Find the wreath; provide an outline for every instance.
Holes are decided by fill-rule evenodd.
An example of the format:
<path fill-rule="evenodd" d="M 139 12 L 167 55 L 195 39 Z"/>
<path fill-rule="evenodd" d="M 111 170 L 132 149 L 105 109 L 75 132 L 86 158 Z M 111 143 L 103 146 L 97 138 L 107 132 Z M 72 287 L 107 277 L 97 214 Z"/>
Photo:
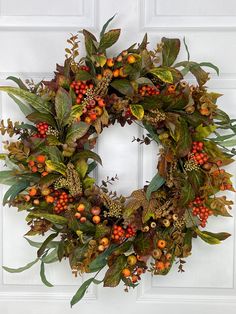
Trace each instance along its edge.
<path fill-rule="evenodd" d="M 135 44 L 113 57 L 107 57 L 106 50 L 118 41 L 120 29 L 106 30 L 111 19 L 102 28 L 99 40 L 88 30 L 82 30 L 87 54 L 79 60 L 79 33 L 68 38 L 64 66 L 57 65 L 55 76 L 51 81 L 42 81 L 36 85 L 31 79 L 24 82 L 19 78 L 9 76 L 19 87 L 1 86 L 0 90 L 9 93 L 24 114 L 29 122 L 1 121 L 0 128 L 2 135 L 14 136 L 14 141 L 4 141 L 5 152 L 0 156 L 8 170 L 0 171 L 0 183 L 10 186 L 3 198 L 3 203 L 27 212 L 26 219 L 29 229 L 25 237 L 29 244 L 37 249 L 37 259 L 18 269 L 3 267 L 8 272 L 21 272 L 39 262 L 42 282 L 47 286 L 53 286 L 46 278 L 45 271 L 46 264 L 68 259 L 73 274 L 91 273 L 91 277 L 83 283 L 71 300 L 71 306 L 78 302 L 84 295 L 90 284 L 102 284 L 106 287 L 114 287 L 123 282 L 126 290 L 136 287 L 143 273 L 147 271 L 155 275 L 166 275 L 174 263 L 178 263 L 180 272 L 184 271 L 185 258 L 191 254 L 193 239 L 198 238 L 210 244 L 217 244 L 230 236 L 227 232 L 214 233 L 204 230 L 209 219 L 214 220 L 211 216 L 230 216 L 229 211 L 233 202 L 219 191 L 234 190 L 231 181 L 231 175 L 222 167 L 232 162 L 236 150 L 228 148 L 235 143 L 236 124 L 231 118 L 215 104 L 221 95 L 207 90 L 205 84 L 209 79 L 209 74 L 202 68 L 209 67 L 219 73 L 217 66 L 207 62 L 197 63 L 190 60 L 188 46 L 183 41 L 188 55 L 187 61 L 175 63 L 180 49 L 180 39 L 163 38 L 154 50 L 148 50 L 147 34 L 139 45 Z M 103 129 L 116 123 L 122 125 L 137 123 L 144 129 L 143 138 L 133 138 L 138 144 L 148 145 L 152 142 L 159 147 L 159 157 L 155 177 L 142 188 L 134 191 L 127 197 L 110 191 L 109 187 L 118 177 L 105 178 L 99 185 L 92 175 L 94 169 L 103 162 L 94 149 L 96 141 Z M 192 85 L 184 80 L 186 74 L 193 75 L 196 79 Z M 30 236 L 41 235 L 45 237 L 42 242 L 32 241 Z M 97 275 L 107 265 L 105 276 Z"/>

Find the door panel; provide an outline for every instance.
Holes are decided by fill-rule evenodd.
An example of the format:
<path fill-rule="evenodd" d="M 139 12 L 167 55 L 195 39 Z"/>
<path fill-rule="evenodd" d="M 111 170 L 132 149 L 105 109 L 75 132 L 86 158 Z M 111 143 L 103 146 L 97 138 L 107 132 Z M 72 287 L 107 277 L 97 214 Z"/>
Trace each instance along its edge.
<path fill-rule="evenodd" d="M 149 34 L 150 47 L 154 47 L 162 36 L 186 38 L 192 59 L 198 61 L 210 61 L 218 65 L 221 70 L 220 76 L 212 75 L 212 79 L 208 84 L 211 89 L 224 94 L 219 103 L 232 117 L 236 117 L 236 65 L 235 61 L 236 49 L 236 2 L 232 0 L 216 0 L 201 1 L 187 0 L 174 1 L 146 0 L 76 0 L 58 1 L 0 0 L 0 41 L 2 45 L 0 52 L 0 64 L 1 84 L 10 84 L 4 79 L 10 75 L 38 80 L 52 77 L 56 62 L 63 63 L 66 40 L 70 33 L 85 27 L 98 33 L 102 24 L 115 13 L 119 13 L 111 26 L 123 28 L 120 42 L 110 50 L 111 54 L 127 47 L 136 41 L 140 42 L 145 32 Z M 19 274 L 11 274 L 0 271 L 0 313 L 34 313 L 82 313 L 95 311 L 99 314 L 111 312 L 115 314 L 122 311 L 139 314 L 145 311 L 156 311 L 170 313 L 222 313 L 232 314 L 236 312 L 235 267 L 235 218 L 212 218 L 208 228 L 214 231 L 229 231 L 233 236 L 219 246 L 211 246 L 199 241 L 194 242 L 192 256 L 187 259 L 184 274 L 177 273 L 177 265 L 167 277 L 153 277 L 145 275 L 138 289 L 125 293 L 122 286 L 114 289 L 92 287 L 85 296 L 84 300 L 71 310 L 68 302 L 84 278 L 74 278 L 70 272 L 67 261 L 57 265 L 49 265 L 46 269 L 48 280 L 55 284 L 52 289 L 41 285 L 37 265 L 26 272 Z M 103 165 L 95 174 L 99 182 L 106 177 L 118 175 L 119 180 L 110 188 L 127 196 L 133 190 L 141 186 L 155 174 L 158 149 L 155 144 L 144 146 L 132 141 L 133 137 L 140 137 L 144 131 L 134 124 L 123 128 L 117 125 L 104 130 L 98 142 L 97 150 L 103 160 Z M 23 213 L 17 213 L 15 208 L 1 207 L 0 224 L 1 231 L 0 236 L 1 249 L 0 254 L 0 264 L 15 267 L 29 263 L 36 251 L 29 246 L 23 236 L 26 230 Z M 22 115 L 7 95 L 0 94 L 0 114 L 3 119 L 22 120 Z M 186 58 L 186 53 L 183 47 L 180 58 Z M 236 167 L 232 165 L 229 170 L 235 174 Z M 0 199 L 5 190 L 1 186 Z M 229 193 L 230 198 L 235 199 L 235 194 Z M 81 56 L 84 51 L 81 42 Z"/>

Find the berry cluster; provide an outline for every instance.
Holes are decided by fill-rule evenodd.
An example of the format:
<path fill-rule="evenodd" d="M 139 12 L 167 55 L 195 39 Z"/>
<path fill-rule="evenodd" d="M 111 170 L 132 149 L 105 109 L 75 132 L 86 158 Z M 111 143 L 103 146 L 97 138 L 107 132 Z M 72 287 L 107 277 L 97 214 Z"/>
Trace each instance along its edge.
<path fill-rule="evenodd" d="M 203 199 L 201 197 L 197 197 L 190 203 L 190 207 L 192 207 L 192 211 L 194 216 L 198 216 L 200 220 L 201 221 L 200 226 L 204 228 L 205 227 L 209 216 L 211 216 L 213 213 L 210 209 L 205 206 L 204 203 Z"/>
<path fill-rule="evenodd" d="M 154 269 L 154 273 L 158 273 L 169 269 L 171 265 L 172 254 L 167 251 L 166 248 L 167 242 L 163 239 L 159 239 L 156 244 L 157 248 L 153 250 L 152 255 L 155 260 Z"/>
<path fill-rule="evenodd" d="M 116 242 L 122 242 L 125 238 L 127 239 L 132 237 L 135 236 L 136 232 L 134 228 L 130 225 L 129 224 L 125 230 L 123 227 L 116 225 L 114 225 L 113 228 L 112 234 L 111 238 Z"/>
<path fill-rule="evenodd" d="M 156 85 L 156 87 L 147 85 L 144 85 L 140 87 L 138 91 L 141 96 L 147 96 L 158 95 L 160 94 L 159 85 Z"/>
<path fill-rule="evenodd" d="M 95 120 L 102 115 L 103 111 L 103 109 L 101 108 L 105 107 L 106 103 L 105 104 L 104 99 L 98 96 L 91 100 L 90 100 L 84 109 L 83 112 L 82 121 L 83 119 L 86 123 L 90 123 Z"/>
<path fill-rule="evenodd" d="M 193 146 L 191 152 L 191 159 L 192 159 L 199 165 L 203 165 L 207 162 L 209 158 L 207 154 L 205 153 L 204 152 L 204 146 L 203 142 L 193 142 Z"/>
<path fill-rule="evenodd" d="M 124 231 L 126 231 L 125 236 L 127 239 L 132 237 L 135 236 L 136 232 L 134 228 L 135 227 L 133 227 L 130 225 L 128 225 L 126 230 Z"/>
<path fill-rule="evenodd" d="M 51 202 L 54 202 L 54 209 L 55 213 L 60 213 L 66 210 L 67 210 L 69 201 L 70 202 L 73 202 L 73 197 L 69 196 L 65 191 L 56 190 L 54 193 L 54 197 L 51 197 Z"/>
<path fill-rule="evenodd" d="M 41 173 L 41 176 L 45 176 L 48 175 L 48 171 L 47 171 L 45 163 L 46 161 L 46 156 L 42 155 L 37 155 L 39 156 L 31 156 L 29 161 L 28 162 L 28 166 L 31 171 L 31 172 L 36 173 L 38 172 Z"/>
<path fill-rule="evenodd" d="M 125 267 L 122 271 L 122 273 L 123 277 L 128 278 L 133 282 L 131 283 L 135 283 L 142 278 L 139 276 L 144 273 L 146 269 L 144 268 L 146 267 L 140 267 L 139 261 L 139 257 L 133 254 L 127 257 L 127 267 Z"/>
<path fill-rule="evenodd" d="M 76 209 L 78 211 L 75 214 L 75 218 L 80 219 L 78 220 L 82 223 L 85 223 L 87 219 L 85 216 L 85 205 L 83 204 L 79 204 Z"/>
<path fill-rule="evenodd" d="M 49 126 L 46 122 L 41 122 L 37 124 L 36 123 L 36 127 L 38 131 L 39 132 L 35 134 L 35 137 L 38 138 L 45 138 L 47 135 L 47 133 Z"/>
<path fill-rule="evenodd" d="M 88 81 L 73 81 L 70 86 L 75 92 L 76 96 L 77 95 L 76 99 L 76 103 L 79 104 L 83 101 L 86 95 L 88 89 L 91 89 L 95 86 L 93 84 Z"/>

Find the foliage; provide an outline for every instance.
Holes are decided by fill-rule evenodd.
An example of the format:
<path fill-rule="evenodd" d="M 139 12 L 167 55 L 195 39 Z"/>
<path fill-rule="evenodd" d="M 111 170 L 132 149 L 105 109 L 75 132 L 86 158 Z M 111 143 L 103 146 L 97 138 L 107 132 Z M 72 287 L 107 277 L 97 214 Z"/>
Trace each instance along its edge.
<path fill-rule="evenodd" d="M 235 145 L 236 122 L 217 106 L 218 93 L 209 92 L 205 84 L 210 78 L 204 67 L 212 68 L 219 74 L 218 68 L 211 63 L 190 61 L 189 51 L 184 39 L 188 60 L 177 62 L 182 42 L 176 38 L 163 38 L 153 51 L 148 49 L 147 33 L 139 45 L 134 44 L 113 57 L 107 58 L 107 50 L 117 42 L 120 36 L 120 29 L 107 30 L 114 16 L 104 24 L 99 37 L 84 29 L 79 33 L 69 38 L 64 65 L 57 65 L 54 79 L 35 84 L 31 81 L 24 83 L 20 78 L 8 77 L 19 87 L 1 86 L 0 91 L 7 92 L 27 118 L 29 123 L 13 122 L 9 119 L 0 123 L 1 135 L 7 134 L 11 139 L 4 142 L 5 153 L 1 154 L 0 158 L 6 167 L 0 174 L 0 183 L 9 186 L 3 198 L 3 203 L 27 212 L 26 219 L 29 229 L 25 236 L 41 235 L 44 239 L 38 243 L 26 237 L 28 244 L 37 249 L 37 259 L 18 269 L 3 267 L 8 272 L 21 272 L 40 262 L 40 274 L 42 282 L 49 287 L 53 286 L 46 278 L 45 265 L 68 259 L 73 274 L 88 273 L 93 276 L 84 282 L 71 300 L 71 306 L 80 301 L 91 284 L 101 284 L 105 286 L 114 287 L 123 281 L 125 289 L 135 288 L 146 269 L 154 275 L 167 275 L 175 261 L 179 259 L 179 271 L 183 272 L 184 259 L 191 254 L 193 241 L 198 237 L 209 244 L 218 244 L 230 236 L 225 232 L 214 233 L 204 230 L 211 215 L 229 217 L 233 202 L 224 195 L 216 195 L 220 191 L 234 191 L 231 180 L 232 175 L 222 167 L 234 162 L 235 148 L 228 148 Z M 105 127 L 109 127 L 116 123 L 122 125 L 137 123 L 143 127 L 142 139 L 134 138 L 139 144 L 155 143 L 160 147 L 156 170 L 152 179 L 140 189 L 134 191 L 127 197 L 109 191 L 109 187 L 118 177 L 104 179 L 99 186 L 92 173 L 102 162 L 101 158 L 95 151 L 96 140 Z M 84 37 L 86 55 L 79 59 L 79 35 Z M 187 83 L 183 77 L 189 72 L 195 76 L 196 84 Z M 108 265 L 105 276 L 102 280 L 95 279 L 99 272 Z M 229 133 L 222 135 L 221 129 Z"/>

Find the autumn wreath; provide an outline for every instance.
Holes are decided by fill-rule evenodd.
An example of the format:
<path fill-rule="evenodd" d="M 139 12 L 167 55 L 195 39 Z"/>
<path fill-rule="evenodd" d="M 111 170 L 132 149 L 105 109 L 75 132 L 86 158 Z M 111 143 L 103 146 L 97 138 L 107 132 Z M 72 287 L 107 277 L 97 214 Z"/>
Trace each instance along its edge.
<path fill-rule="evenodd" d="M 44 284 L 52 286 L 45 277 L 45 264 L 61 261 L 68 258 L 73 273 L 91 273 L 91 278 L 84 282 L 72 299 L 71 306 L 79 301 L 91 283 L 114 287 L 122 281 L 126 290 L 137 285 L 143 273 L 148 271 L 155 275 L 166 275 L 174 262 L 179 262 L 179 271 L 183 271 L 184 258 L 191 254 L 192 240 L 198 237 L 210 244 L 217 244 L 229 237 L 228 233 L 214 233 L 203 230 L 210 216 L 230 216 L 229 211 L 232 202 L 217 192 L 228 190 L 234 191 L 229 174 L 222 167 L 232 162 L 236 150 L 227 148 L 234 140 L 236 129 L 235 122 L 215 104 L 220 94 L 207 91 L 205 84 L 210 78 L 202 67 L 212 67 L 218 74 L 218 68 L 211 63 L 190 61 L 188 48 L 184 40 L 188 56 L 187 61 L 175 63 L 180 47 L 180 40 L 163 38 L 154 50 L 148 50 L 147 34 L 139 45 L 134 44 L 114 57 L 107 58 L 106 50 L 119 39 L 120 29 L 106 30 L 111 18 L 102 28 L 99 40 L 87 30 L 82 30 L 87 54 L 78 61 L 79 34 L 69 37 L 64 66 L 57 66 L 54 79 L 36 84 L 32 81 L 25 82 L 15 77 L 8 77 L 20 87 L 2 86 L 0 90 L 8 93 L 15 101 L 29 122 L 0 122 L 1 133 L 13 136 L 18 139 L 3 142 L 7 152 L 0 155 L 8 170 L 0 171 L 0 182 L 10 186 L 3 198 L 3 203 L 27 212 L 26 221 L 30 229 L 24 236 L 47 235 L 42 243 L 26 238 L 29 244 L 37 248 L 37 258 L 32 262 L 18 269 L 3 267 L 8 272 L 19 272 L 29 268 L 37 262 L 41 263 L 40 275 Z M 156 174 L 148 184 L 126 197 L 109 191 L 109 187 L 118 177 L 105 178 L 99 186 L 91 174 L 97 165 L 102 163 L 101 159 L 94 151 L 96 140 L 103 129 L 116 123 L 121 125 L 137 123 L 144 129 L 145 136 L 135 139 L 139 144 L 148 145 L 153 141 L 160 147 Z M 194 86 L 182 79 L 187 74 L 192 74 L 196 79 Z M 107 265 L 105 276 L 98 280 L 97 275 Z M 221 130 L 228 130 L 223 136 Z"/>

